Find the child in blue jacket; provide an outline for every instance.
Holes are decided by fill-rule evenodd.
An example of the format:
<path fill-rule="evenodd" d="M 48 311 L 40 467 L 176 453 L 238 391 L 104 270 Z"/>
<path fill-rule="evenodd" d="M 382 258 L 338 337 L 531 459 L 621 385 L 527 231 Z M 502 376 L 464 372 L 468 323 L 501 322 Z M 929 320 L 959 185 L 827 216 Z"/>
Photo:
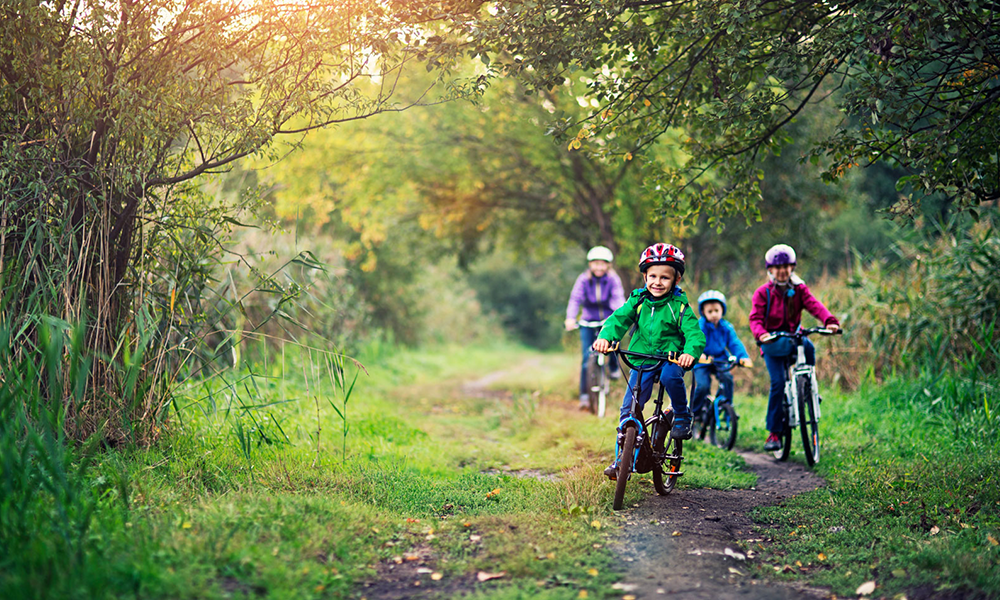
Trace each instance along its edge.
<path fill-rule="evenodd" d="M 727 308 L 725 295 L 716 290 L 708 290 L 698 297 L 698 306 L 701 316 L 699 324 L 706 338 L 706 344 L 701 360 L 711 359 L 711 363 L 695 365 L 693 371 L 695 386 L 692 404 L 692 413 L 697 414 L 711 391 L 711 375 L 715 375 L 719 383 L 719 393 L 723 395 L 729 403 L 733 400 L 733 378 L 730 371 L 718 369 L 718 365 L 727 363 L 730 355 L 735 356 L 742 366 L 750 367 L 752 363 L 748 354 L 730 322 L 723 318 Z"/>

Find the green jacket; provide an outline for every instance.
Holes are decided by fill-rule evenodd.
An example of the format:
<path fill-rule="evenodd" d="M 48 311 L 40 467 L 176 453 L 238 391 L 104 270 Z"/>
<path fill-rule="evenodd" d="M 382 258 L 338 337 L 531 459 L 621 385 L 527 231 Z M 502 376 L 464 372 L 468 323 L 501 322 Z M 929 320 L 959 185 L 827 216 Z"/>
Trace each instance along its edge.
<path fill-rule="evenodd" d="M 597 337 L 611 341 L 620 341 L 634 323 L 638 320 L 637 330 L 633 333 L 628 350 L 650 354 L 663 354 L 673 351 L 680 351 L 697 358 L 702 354 L 706 344 L 706 338 L 699 325 L 698 319 L 688 304 L 688 298 L 683 291 L 675 287 L 673 292 L 660 299 L 656 299 L 643 288 L 634 290 L 623 305 L 608 318 Z"/>

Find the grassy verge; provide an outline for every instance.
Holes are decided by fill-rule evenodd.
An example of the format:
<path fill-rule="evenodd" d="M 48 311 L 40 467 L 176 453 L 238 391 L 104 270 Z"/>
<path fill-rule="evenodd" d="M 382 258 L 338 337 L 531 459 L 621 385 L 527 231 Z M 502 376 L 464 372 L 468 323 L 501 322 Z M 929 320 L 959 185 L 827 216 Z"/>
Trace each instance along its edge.
<path fill-rule="evenodd" d="M 182 408 L 165 443 L 152 450 L 97 453 L 84 481 L 96 503 L 84 543 L 70 564 L 43 569 L 45 538 L 38 541 L 38 560 L 29 565 L 20 557 L 3 556 L 0 596 L 31 598 L 177 598 L 332 598 L 364 596 L 363 583 L 386 578 L 388 566 L 415 556 L 432 572 L 417 576 L 424 586 L 438 586 L 446 594 L 471 591 L 476 571 L 505 572 L 505 577 L 474 587 L 479 598 L 577 598 L 584 589 L 592 597 L 605 597 L 617 575 L 602 535 L 618 522 L 610 510 L 612 487 L 600 474 L 613 452 L 613 414 L 602 422 L 576 411 L 572 391 L 577 358 L 567 354 L 540 354 L 500 345 L 490 348 L 409 352 L 370 357 L 369 376 L 362 375 L 346 407 L 325 363 L 315 355 L 291 353 L 249 375 L 190 388 L 178 403 Z M 734 454 L 692 444 L 684 486 L 743 487 L 755 483 Z M 652 490 L 645 479 L 629 488 L 630 503 Z"/>
<path fill-rule="evenodd" d="M 816 470 L 829 484 L 825 488 L 791 499 L 783 506 L 758 509 L 753 515 L 769 544 L 747 543 L 755 550 L 766 549 L 758 566 L 760 574 L 785 579 L 803 579 L 817 586 L 829 586 L 835 596 L 855 596 L 859 586 L 874 580 L 876 597 L 970 597 L 996 597 L 1000 592 L 1000 477 L 1000 445 L 988 411 L 959 415 L 942 407 L 948 402 L 925 397 L 925 389 L 909 381 L 880 387 L 873 386 L 850 395 L 826 394 L 821 429 L 824 453 Z M 741 424 L 747 424 L 740 442 L 760 452 L 766 433 L 762 427 L 766 398 L 740 399 Z M 793 460 L 802 461 L 799 442 L 793 438 Z"/>

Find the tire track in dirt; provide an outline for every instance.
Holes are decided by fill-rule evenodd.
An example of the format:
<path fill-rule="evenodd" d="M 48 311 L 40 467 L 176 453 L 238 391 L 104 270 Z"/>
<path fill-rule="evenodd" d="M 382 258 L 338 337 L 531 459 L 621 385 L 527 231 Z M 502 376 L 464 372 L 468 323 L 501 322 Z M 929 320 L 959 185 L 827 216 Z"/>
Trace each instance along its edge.
<path fill-rule="evenodd" d="M 637 506 L 623 512 L 626 522 L 623 534 L 612 546 L 626 567 L 624 576 L 616 588 L 637 598 L 681 598 L 687 600 L 770 599 L 785 600 L 829 597 L 824 590 L 770 582 L 752 577 L 746 561 L 754 559 L 743 554 L 736 541 L 755 538 L 753 523 L 747 514 L 755 507 L 779 504 L 791 496 L 813 490 L 823 485 L 823 480 L 797 463 L 778 463 L 769 456 L 751 453 L 739 453 L 758 476 L 757 486 L 748 490 L 676 489 L 667 496 L 649 495 Z"/>

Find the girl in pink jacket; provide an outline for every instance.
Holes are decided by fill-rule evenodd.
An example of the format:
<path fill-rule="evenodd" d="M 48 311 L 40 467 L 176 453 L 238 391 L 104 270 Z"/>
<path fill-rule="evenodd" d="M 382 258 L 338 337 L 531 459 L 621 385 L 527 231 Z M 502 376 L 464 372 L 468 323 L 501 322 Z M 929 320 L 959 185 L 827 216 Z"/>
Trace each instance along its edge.
<path fill-rule="evenodd" d="M 761 345 L 762 353 L 771 381 L 766 423 L 769 434 L 764 447 L 765 451 L 779 450 L 781 446 L 780 434 L 785 424 L 780 422 L 786 376 L 786 365 L 795 350 L 793 342 L 787 338 L 779 338 L 766 341 L 761 340 L 769 333 L 776 331 L 794 332 L 800 326 L 802 309 L 806 310 L 834 332 L 840 327 L 839 321 L 810 291 L 803 281 L 793 273 L 796 262 L 795 252 L 789 245 L 777 244 L 767 251 L 765 258 L 769 281 L 754 292 L 749 320 L 752 333 Z M 815 365 L 815 347 L 809 340 L 804 339 L 806 363 Z"/>

